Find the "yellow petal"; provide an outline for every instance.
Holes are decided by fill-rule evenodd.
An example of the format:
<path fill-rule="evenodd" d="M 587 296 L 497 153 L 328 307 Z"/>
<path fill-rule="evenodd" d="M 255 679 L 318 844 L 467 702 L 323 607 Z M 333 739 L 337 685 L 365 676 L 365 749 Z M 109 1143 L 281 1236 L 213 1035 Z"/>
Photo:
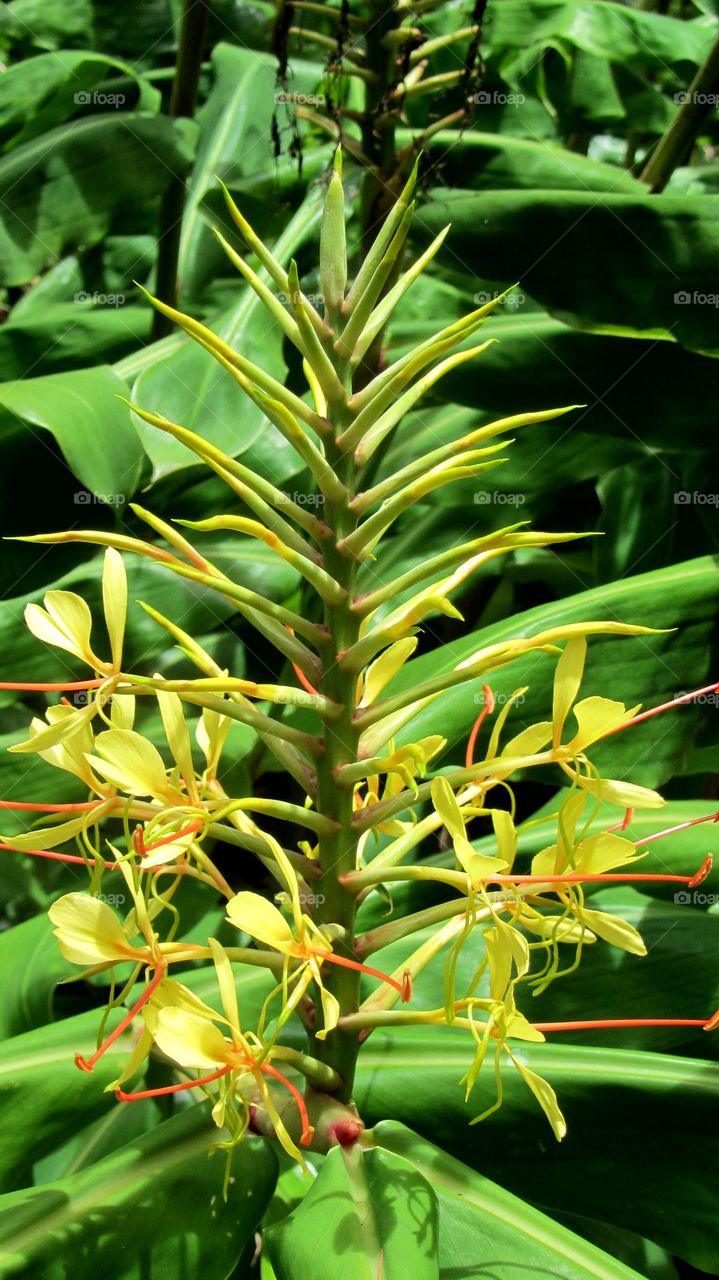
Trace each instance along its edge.
<path fill-rule="evenodd" d="M 30 630 L 37 638 L 64 650 L 94 665 L 90 641 L 92 619 L 89 607 L 77 593 L 53 589 L 47 593 L 44 599 L 45 609 L 33 603 L 27 605 L 25 611 L 25 621 Z"/>
<path fill-rule="evenodd" d="M 490 810 L 497 844 L 497 851 L 499 856 L 504 862 L 505 866 L 511 867 L 517 852 L 517 836 L 513 820 L 509 812 L 502 810 Z"/>
<path fill-rule="evenodd" d="M 653 809 L 662 808 L 666 803 L 665 799 L 655 791 L 621 780 L 598 778 L 589 778 L 575 774 L 577 784 L 584 790 L 604 801 L 622 808 L 645 809 Z"/>
<path fill-rule="evenodd" d="M 631 954 L 642 956 L 647 955 L 647 949 L 643 940 L 637 930 L 623 919 L 602 911 L 582 909 L 579 914 L 582 921 L 587 924 L 594 934 L 616 947 Z"/>
<path fill-rule="evenodd" d="M 541 751 L 550 743 L 552 736 L 552 724 L 548 722 L 539 722 L 530 726 L 508 742 L 503 748 L 501 753 L 501 757 L 518 757 L 528 755 L 533 755 Z"/>
<path fill-rule="evenodd" d="M 560 1110 L 555 1092 L 549 1083 L 513 1057 L 513 1063 L 541 1106 L 550 1123 L 556 1138 L 559 1142 L 565 1137 L 567 1130 L 566 1122 Z"/>
<path fill-rule="evenodd" d="M 190 794 L 195 793 L 195 774 L 190 740 L 181 700 L 175 692 L 158 690 L 157 698 L 168 743 L 174 759 Z"/>
<path fill-rule="evenodd" d="M 333 994 L 326 990 L 321 983 L 319 987 L 323 1014 L 323 1028 L 316 1033 L 318 1039 L 324 1040 L 328 1034 L 336 1027 L 339 1019 L 340 1011 L 339 1002 Z"/>
<path fill-rule="evenodd" d="M 85 893 L 75 892 L 63 896 L 50 907 L 48 914 L 63 955 L 70 963 L 90 966 L 132 958 L 133 950 L 128 943 L 121 923 L 107 904 Z"/>
<path fill-rule="evenodd" d="M 286 954 L 293 954 L 296 946 L 289 924 L 275 905 L 259 895 L 246 890 L 235 895 L 227 904 L 228 918 L 237 928 L 249 934 L 257 940 Z"/>
<path fill-rule="evenodd" d="M 580 686 L 586 660 L 587 644 L 585 637 L 576 637 L 569 640 L 557 664 L 554 680 L 553 697 L 553 744 L 556 748 L 561 742 L 563 728 L 568 714 L 575 701 Z"/>
<path fill-rule="evenodd" d="M 433 779 L 431 786 L 431 797 L 436 811 L 441 818 L 444 825 L 453 839 L 464 838 L 465 834 L 464 820 L 453 790 L 446 778 L 440 776 Z"/>
<path fill-rule="evenodd" d="M 205 1018 L 182 1008 L 168 1007 L 159 1010 L 153 1031 L 155 1042 L 160 1050 L 180 1065 L 185 1067 L 210 1071 L 232 1063 L 235 1059 L 232 1045 L 225 1038 L 219 1028 Z"/>
<path fill-rule="evenodd" d="M 103 604 L 108 635 L 110 640 L 113 671 L 121 670 L 122 656 L 128 597 L 127 578 L 122 557 L 116 549 L 108 548 L 105 553 L 102 582 Z"/>
<path fill-rule="evenodd" d="M 638 710 L 638 706 L 628 710 L 623 703 L 597 696 L 591 696 L 574 705 L 574 713 L 578 726 L 578 732 L 568 745 L 571 750 L 578 753 L 610 732 L 627 723 Z"/>
<path fill-rule="evenodd" d="M 100 733 L 95 741 L 96 755 L 88 757 L 89 763 L 111 783 L 131 795 L 161 797 L 168 790 L 165 766 L 161 756 L 154 746 L 140 734 L 132 730 L 113 729 Z"/>
<path fill-rule="evenodd" d="M 224 949 L 216 939 L 211 936 L 209 943 L 215 966 L 223 1009 L 230 1025 L 238 1029 L 240 1028 L 240 1018 L 235 979 L 230 961 Z"/>
<path fill-rule="evenodd" d="M 363 695 L 359 705 L 363 707 L 371 705 L 416 649 L 418 641 L 416 637 L 406 637 L 390 645 L 369 667 L 366 674 Z"/>

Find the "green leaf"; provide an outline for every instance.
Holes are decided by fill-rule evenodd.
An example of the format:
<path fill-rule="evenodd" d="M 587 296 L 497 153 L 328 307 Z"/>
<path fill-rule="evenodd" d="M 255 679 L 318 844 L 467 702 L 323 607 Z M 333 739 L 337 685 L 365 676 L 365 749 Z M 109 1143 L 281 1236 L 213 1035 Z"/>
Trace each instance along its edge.
<path fill-rule="evenodd" d="M 191 160 L 194 129 L 191 122 L 138 113 L 124 114 L 117 111 L 64 125 L 20 147 L 0 160 L 0 283 L 21 286 L 69 247 L 95 245 L 107 232 L 115 216 L 145 210 L 165 188 L 174 172 L 183 172 Z"/>
<path fill-rule="evenodd" d="M 197 1106 L 166 1122 L 90 1168 L 53 1183 L 0 1197 L 0 1275 L 26 1280 L 41 1274 L 48 1280 L 64 1280 L 70 1273 L 79 1280 L 94 1280 L 99 1271 L 108 1280 L 172 1280 L 181 1275 L 184 1280 L 223 1280 L 231 1274 L 270 1199 L 276 1175 L 276 1159 L 268 1147 L 251 1139 L 235 1153 L 227 1203 L 223 1199 L 224 1157 L 218 1153 L 208 1162 L 208 1149 L 218 1136 L 205 1106 Z"/>
<path fill-rule="evenodd" d="M 4 418 L 2 440 L 5 449 L 13 445 L 19 431 L 35 434 L 36 427 L 54 436 L 70 468 L 84 487 L 75 494 L 75 520 L 85 514 L 84 504 L 92 502 L 91 494 L 103 496 L 110 505 L 121 506 L 137 487 L 144 453 L 127 408 L 116 398 L 127 391 L 126 386 L 109 367 L 99 367 L 0 384 L 0 421 Z"/>
<path fill-rule="evenodd" d="M 195 164 L 188 183 L 188 198 L 183 221 L 182 243 L 178 270 L 184 297 L 197 295 L 219 269 L 226 269 L 227 261 L 210 230 L 201 207 L 204 196 L 215 184 L 218 177 L 231 184 L 267 169 L 269 153 L 268 143 L 276 93 L 276 61 L 274 57 L 228 44 L 218 44 L 212 51 L 213 86 L 198 115 L 199 135 Z M 322 65 L 293 58 L 291 91 L 310 93 L 322 77 Z M 238 290 L 245 287 L 237 276 Z"/>
<path fill-rule="evenodd" d="M 706 1147 L 701 1167 L 691 1156 L 699 1132 L 709 1130 L 719 1121 L 719 1075 L 713 1063 L 650 1053 L 568 1046 L 558 1042 L 521 1047 L 520 1060 L 553 1085 L 568 1123 L 568 1135 L 560 1145 L 554 1141 L 534 1098 L 508 1060 L 501 1070 L 505 1096 L 501 1109 L 477 1127 L 468 1123 L 495 1100 L 495 1081 L 488 1063 L 468 1103 L 458 1082 L 469 1064 L 472 1049 L 457 1034 L 417 1029 L 400 1035 L 375 1033 L 361 1055 L 357 1100 L 363 1117 L 370 1125 L 388 1116 L 420 1132 L 504 1187 L 545 1211 L 605 1222 L 642 1234 L 712 1274 L 719 1263 L 719 1252 L 713 1227 L 716 1154 Z M 672 1187 L 672 1213 L 666 1212 L 666 1187 Z M 671 1142 L 658 1137 L 657 1116 L 664 1135 L 671 1134 Z M 674 1176 L 678 1163 L 683 1169 L 681 1180 Z"/>
<path fill-rule="evenodd" d="M 324 1162 L 317 1179 L 297 1209 L 265 1233 L 271 1261 L 281 1280 L 324 1280 L 339 1265 L 348 1280 L 401 1280 L 409 1275 L 418 1280 L 439 1280 L 437 1257 L 438 1218 L 436 1197 L 430 1182 L 404 1157 L 379 1149 L 363 1151 L 356 1147 L 348 1156 L 335 1147 Z"/>
<path fill-rule="evenodd" d="M 604 193 L 600 201 L 591 192 L 488 191 L 479 194 L 456 190 L 426 202 L 413 230 L 423 246 L 449 222 L 453 225 L 446 244 L 470 272 L 480 275 L 490 269 L 493 281 L 509 284 L 518 278 L 527 292 L 557 317 L 592 331 L 638 337 L 670 338 L 696 351 L 719 354 L 719 309 L 716 304 L 716 267 L 719 243 L 713 196 L 644 196 Z"/>
<path fill-rule="evenodd" d="M 133 1046 L 129 1037 L 115 1044 L 97 1063 L 91 1075 L 78 1069 L 74 1061 L 74 1053 L 94 1051 L 100 1019 L 99 1010 L 44 1026 L 7 1040 L 0 1047 L 0 1122 L 4 1136 L 0 1157 L 0 1187 L 4 1192 L 29 1185 L 33 1163 L 73 1136 L 80 1127 L 120 1107 L 113 1094 L 104 1092 L 105 1087 L 117 1077 Z M 108 1033 L 121 1016 L 115 1013 L 108 1023 Z"/>
<path fill-rule="evenodd" d="M 160 106 L 160 95 L 128 65 L 114 58 L 75 50 L 64 50 L 36 56 L 6 69 L 0 80 L 0 142 L 5 150 L 22 145 L 86 107 L 97 85 L 113 73 L 119 73 L 135 81 L 140 90 L 140 104 L 145 110 L 154 111 Z M 111 84 L 102 94 L 115 94 L 119 91 Z M 101 97 L 99 105 L 104 105 Z"/>
<path fill-rule="evenodd" d="M 374 1139 L 381 1148 L 403 1158 L 430 1184 L 438 1200 L 441 1222 L 439 1256 L 441 1274 L 449 1276 L 488 1275 L 494 1280 L 512 1280 L 519 1275 L 558 1276 L 573 1280 L 639 1280 L 638 1275 L 489 1180 L 396 1123 L 383 1122 L 373 1132 Z"/>
<path fill-rule="evenodd" d="M 0 971 L 3 975 L 2 996 L 0 1003 L 0 1040 L 7 1040 L 33 1028 L 43 1027 L 52 1017 L 53 994 L 59 981 L 77 972 L 76 968 L 63 959 L 54 937 L 48 917 L 43 913 L 0 933 Z M 22 855 L 3 852 L 2 858 L 22 858 Z"/>

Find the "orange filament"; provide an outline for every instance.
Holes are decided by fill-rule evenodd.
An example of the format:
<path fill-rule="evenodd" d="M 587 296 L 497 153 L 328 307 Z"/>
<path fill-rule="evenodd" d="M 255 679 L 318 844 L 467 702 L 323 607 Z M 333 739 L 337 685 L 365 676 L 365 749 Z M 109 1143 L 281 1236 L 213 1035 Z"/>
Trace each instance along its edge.
<path fill-rule="evenodd" d="M 651 717 L 705 695 L 719 692 L 719 682 L 693 691 L 643 712 L 637 714 L 624 724 L 617 726 L 601 736 L 605 737 L 646 720 Z"/>
<path fill-rule="evenodd" d="M 494 708 L 494 700 L 492 692 L 488 685 L 482 685 L 484 700 L 484 705 L 473 726 L 467 745 L 465 761 L 466 768 L 472 768 L 474 761 L 474 751 L 478 734 L 485 717 L 493 712 Z"/>
<path fill-rule="evenodd" d="M 231 1066 L 225 1066 L 212 1074 L 190 1081 L 129 1094 L 119 1089 L 115 1090 L 117 1099 L 122 1102 L 132 1102 L 181 1092 L 208 1084 L 220 1078 L 233 1069 Z"/>
<path fill-rule="evenodd" d="M 407 1002 L 411 997 L 412 992 L 411 975 L 406 970 L 401 983 L 390 976 L 358 961 L 329 952 L 313 951 L 314 955 L 321 960 L 359 971 L 378 978 L 392 986 L 400 995 L 403 1002 Z"/>
<path fill-rule="evenodd" d="M 610 1029 L 652 1027 L 698 1027 L 708 1030 L 714 1029 L 719 1023 L 719 1011 L 709 1019 L 616 1019 L 537 1023 L 532 1024 L 537 1031 L 544 1032 L 560 1032 L 578 1030 Z"/>
<path fill-rule="evenodd" d="M 302 1123 L 302 1131 L 300 1142 L 301 1146 L 307 1146 L 311 1141 L 314 1134 L 314 1129 L 310 1124 L 304 1099 L 298 1089 L 289 1079 L 268 1063 L 261 1063 L 259 1069 L 267 1075 L 276 1080 L 289 1090 L 296 1104 Z"/>
<path fill-rule="evenodd" d="M 604 833 L 610 833 L 617 830 L 624 831 L 631 823 L 633 816 L 633 808 L 627 808 L 624 817 L 622 821 L 606 829 Z"/>
<path fill-rule="evenodd" d="M 147 1002 L 165 975 L 165 967 L 163 962 L 159 962 L 151 980 L 140 998 L 114 1030 L 92 1056 L 86 1060 L 82 1055 L 77 1054 L 74 1060 L 77 1067 L 85 1072 L 91 1072 L 97 1062 L 111 1046 L 131 1024 L 137 1014 Z"/>
<path fill-rule="evenodd" d="M 319 692 L 311 683 L 299 666 L 291 660 L 293 669 L 302 687 L 308 692 L 319 697 Z M 294 636 L 294 630 L 290 625 L 285 624 L 286 629 L 290 635 Z"/>
<path fill-rule="evenodd" d="M 104 678 L 85 681 L 73 682 L 46 683 L 28 682 L 0 682 L 0 690 L 37 691 L 59 692 L 77 690 L 85 690 L 97 688 L 105 682 Z"/>
<path fill-rule="evenodd" d="M 0 844 L 0 851 L 6 851 L 17 852 L 37 857 L 61 861 L 67 863 L 82 865 L 86 867 L 92 866 L 89 860 L 77 855 L 62 854 L 53 851 L 39 850 L 18 850 L 7 844 Z M 105 870 L 112 870 L 116 869 L 118 864 L 105 861 L 104 866 Z"/>
<path fill-rule="evenodd" d="M 144 844 L 144 829 L 138 824 L 133 834 L 133 847 L 140 856 L 144 856 L 158 848 L 174 843 L 181 838 L 197 831 L 204 826 L 204 819 L 197 819 L 175 833 L 162 838 L 149 845 Z"/>
<path fill-rule="evenodd" d="M 60 803 L 52 804 L 1 800 L 0 808 L 5 809 L 23 811 L 60 813 L 65 812 L 81 812 L 90 811 L 105 802 L 100 800 L 76 803 Z"/>
<path fill-rule="evenodd" d="M 563 873 L 554 875 L 528 874 L 524 875 L 500 874 L 486 879 L 485 883 L 536 884 L 553 884 L 594 882 L 598 883 L 627 882 L 673 882 L 684 883 L 691 887 L 695 887 L 706 879 L 712 869 L 713 860 L 709 854 L 697 872 L 691 876 L 672 874 L 626 873 Z"/>
<path fill-rule="evenodd" d="M 715 813 L 691 820 L 660 832 L 642 838 L 634 842 L 636 846 L 645 844 L 702 823 L 719 821 L 719 812 Z"/>

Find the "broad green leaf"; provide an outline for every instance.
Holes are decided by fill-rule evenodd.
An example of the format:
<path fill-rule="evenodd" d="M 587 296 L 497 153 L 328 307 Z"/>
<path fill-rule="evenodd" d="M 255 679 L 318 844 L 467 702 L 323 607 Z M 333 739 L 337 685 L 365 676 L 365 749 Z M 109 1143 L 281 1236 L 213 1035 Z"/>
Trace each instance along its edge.
<path fill-rule="evenodd" d="M 439 1280 L 437 1256 L 439 1224 L 436 1199 L 431 1183 L 405 1158 L 378 1148 L 363 1152 L 356 1146 L 349 1157 L 336 1147 L 327 1157 L 313 1186 L 295 1211 L 265 1233 L 273 1267 L 282 1280 L 322 1280 L 339 1265 L 348 1280 L 401 1280 L 409 1274 L 417 1280 Z"/>
<path fill-rule="evenodd" d="M 0 412 L 3 429 L 3 445 L 6 450 L 20 431 L 31 433 L 42 443 L 38 430 L 51 432 L 79 483 L 75 498 L 75 517 L 86 514 L 95 494 L 112 507 L 120 507 L 135 490 L 139 481 L 144 452 L 127 408 L 117 399 L 127 388 L 109 367 L 100 367 L 0 384 Z"/>
<path fill-rule="evenodd" d="M 457 1082 L 466 1069 L 472 1052 L 460 1044 L 459 1034 L 417 1029 L 403 1034 L 376 1033 L 361 1054 L 357 1102 L 369 1125 L 389 1116 L 414 1129 L 530 1203 L 546 1211 L 606 1222 L 642 1234 L 712 1274 L 719 1263 L 719 1254 L 714 1231 L 714 1153 L 705 1148 L 708 1163 L 698 1164 L 691 1156 L 699 1132 L 713 1127 L 719 1115 L 719 1072 L 712 1062 L 656 1054 L 563 1045 L 558 1035 L 551 1044 L 523 1046 L 520 1059 L 554 1086 L 569 1129 L 564 1142 L 556 1144 L 534 1099 L 509 1061 L 502 1069 L 504 1101 L 499 1111 L 476 1127 L 468 1123 L 495 1099 L 495 1081 L 490 1067 L 481 1073 L 469 1103 Z M 672 1214 L 666 1213 L 666 1187 L 672 1185 Z M 674 1177 L 678 1161 L 684 1170 L 682 1179 Z"/>
<path fill-rule="evenodd" d="M 493 280 L 504 284 L 519 279 L 524 289 L 555 316 L 596 332 L 648 338 L 669 338 L 695 351 L 719 354 L 719 326 L 715 282 L 719 244 L 713 196 L 642 196 L 606 193 L 599 199 L 591 192 L 490 191 L 479 194 L 456 190 L 427 201 L 413 231 L 423 246 L 449 222 L 453 223 L 447 244 L 468 272 L 484 273 L 490 263 Z"/>
<path fill-rule="evenodd" d="M 480 1174 L 474 1173 L 466 1166 L 396 1122 L 386 1121 L 377 1125 L 372 1135 L 379 1147 L 409 1162 L 431 1186 L 438 1200 L 441 1224 L 439 1253 L 440 1275 L 454 1276 L 487 1274 L 497 1280 L 512 1280 L 521 1273 L 536 1276 L 560 1276 L 569 1280 L 639 1280 L 635 1273 Z M 521 1144 L 518 1159 L 522 1158 Z"/>
<path fill-rule="evenodd" d="M 60 953 L 45 912 L 0 933 L 0 972 L 2 976 L 2 997 L 0 1001 L 0 1040 L 15 1043 L 11 1039 L 21 1033 L 45 1026 L 52 1017 L 53 995 L 58 982 L 77 973 L 76 967 L 65 961 Z M 2 859 L 22 859 L 23 855 L 1 852 Z"/>
<path fill-rule="evenodd" d="M 44 1026 L 6 1040 L 0 1046 L 0 1122 L 5 1136 L 0 1153 L 0 1186 L 4 1192 L 29 1185 L 33 1163 L 73 1136 L 80 1127 L 120 1107 L 112 1094 L 103 1091 L 118 1074 L 132 1047 L 132 1040 L 127 1037 L 107 1051 L 90 1074 L 76 1068 L 74 1057 L 77 1052 L 88 1054 L 94 1050 L 100 1020 L 98 1010 Z M 115 1013 L 108 1023 L 108 1033 L 120 1017 Z"/>
<path fill-rule="evenodd" d="M 116 111 L 66 124 L 18 148 L 0 161 L 0 198 L 3 202 L 0 220 L 0 281 L 7 285 L 22 285 L 70 246 L 95 244 L 106 234 L 116 214 L 145 209 L 164 190 L 173 172 L 184 170 L 190 162 L 194 130 L 190 122 L 139 113 L 125 114 Z"/>
<path fill-rule="evenodd" d="M 49 1280 L 64 1280 L 70 1273 L 79 1280 L 91 1280 L 101 1270 L 106 1280 L 173 1280 L 205 1280 L 210 1276 L 223 1280 L 231 1274 L 270 1199 L 276 1175 L 276 1160 L 269 1148 L 251 1139 L 235 1153 L 227 1203 L 222 1196 L 225 1161 L 220 1152 L 208 1162 L 208 1150 L 218 1134 L 205 1107 L 198 1105 L 167 1121 L 100 1162 L 57 1182 L 0 1197 L 0 1275 L 26 1280 L 41 1274 Z"/>

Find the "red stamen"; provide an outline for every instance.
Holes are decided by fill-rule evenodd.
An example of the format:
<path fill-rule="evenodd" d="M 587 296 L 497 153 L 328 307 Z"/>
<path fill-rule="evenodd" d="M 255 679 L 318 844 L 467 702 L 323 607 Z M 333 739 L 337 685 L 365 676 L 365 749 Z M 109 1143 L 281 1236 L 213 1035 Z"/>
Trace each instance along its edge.
<path fill-rule="evenodd" d="M 542 1032 L 560 1032 L 576 1030 L 610 1029 L 652 1027 L 698 1027 L 708 1030 L 713 1029 L 719 1022 L 719 1011 L 710 1019 L 617 1019 L 575 1021 L 561 1022 L 533 1023 L 534 1028 Z"/>
<path fill-rule="evenodd" d="M 297 1106 L 303 1126 L 300 1141 L 300 1145 L 307 1146 L 314 1135 L 314 1129 L 310 1124 L 305 1102 L 300 1092 L 289 1079 L 268 1063 L 260 1063 L 260 1070 L 282 1084 L 289 1090 Z"/>
<path fill-rule="evenodd" d="M 122 1102 L 131 1102 L 177 1093 L 205 1085 L 219 1079 L 233 1069 L 231 1066 L 226 1066 L 211 1074 L 191 1081 L 128 1094 L 119 1089 L 115 1090 L 117 1099 Z"/>
<path fill-rule="evenodd" d="M 57 692 L 79 690 L 85 690 L 97 688 L 105 682 L 104 678 L 85 681 L 49 683 L 21 682 L 0 682 L 0 690 L 39 691 Z"/>
<path fill-rule="evenodd" d="M 528 874 L 523 875 L 499 874 L 488 878 L 484 883 L 539 884 L 554 884 L 592 882 L 599 883 L 630 882 L 671 882 L 684 883 L 693 888 L 705 880 L 712 868 L 712 858 L 709 854 L 698 871 L 692 877 L 675 874 L 625 873 L 563 873 L 554 875 Z"/>
<path fill-rule="evenodd" d="M 19 802 L 4 800 L 0 802 L 0 809 L 39 812 L 83 812 L 91 810 L 106 802 L 101 800 L 76 803 L 59 803 L 55 804 L 26 802 Z"/>
<path fill-rule="evenodd" d="M 133 837 L 133 842 L 136 848 L 143 856 L 158 848 L 174 843 L 183 836 L 191 834 L 195 832 L 204 826 L 204 819 L 198 819 L 173 834 L 162 838 L 149 845 L 144 845 L 144 835 L 142 827 L 138 826 Z M 135 841 L 135 837 L 139 831 L 140 834 L 137 842 L 143 846 L 139 850 Z"/>
<path fill-rule="evenodd" d="M 637 714 L 624 724 L 610 730 L 601 736 L 605 737 L 639 723 L 665 711 L 691 701 L 699 697 L 719 691 L 719 682 L 693 691 L 643 712 Z"/>
<path fill-rule="evenodd" d="M 633 814 L 633 808 L 627 808 L 624 817 L 622 821 L 606 829 L 604 833 L 611 833 L 617 830 L 625 830 L 632 820 Z"/>
<path fill-rule="evenodd" d="M 411 977 L 406 970 L 401 983 L 383 972 L 363 964 L 358 961 L 329 952 L 313 951 L 314 955 L 321 960 L 359 971 L 378 978 L 392 986 L 400 995 L 404 1003 L 411 997 Z M 409 977 L 409 987 L 407 982 Z"/>
<path fill-rule="evenodd" d="M 487 715 L 492 713 L 494 709 L 494 700 L 492 692 L 489 686 L 485 684 L 482 686 L 484 699 L 484 705 L 473 726 L 467 745 L 465 763 L 465 768 L 472 768 L 474 761 L 474 751 L 478 734 L 482 724 Z"/>
<path fill-rule="evenodd" d="M 308 692 L 319 697 L 319 692 L 311 683 L 307 677 L 298 665 L 291 661 L 293 669 L 302 687 Z M 293 637 L 295 633 L 293 628 L 285 623 L 286 629 Z"/>
<path fill-rule="evenodd" d="M 164 962 L 158 962 L 156 969 L 151 980 L 140 998 L 119 1024 L 92 1056 L 91 1058 L 86 1060 L 82 1055 L 77 1054 L 74 1060 L 77 1067 L 85 1072 L 91 1072 L 97 1062 L 107 1050 L 131 1024 L 137 1014 L 148 1001 L 164 976 L 165 972 Z"/>
<path fill-rule="evenodd" d="M 83 857 L 75 855 L 63 854 L 52 851 L 40 850 L 18 850 L 7 844 L 0 844 L 0 850 L 26 854 L 29 856 L 33 856 L 75 864 L 86 866 L 90 864 Z M 116 869 L 118 864 L 105 861 L 103 866 L 107 870 L 112 870 Z"/>
<path fill-rule="evenodd" d="M 660 832 L 642 838 L 634 842 L 636 846 L 642 845 L 689 828 L 693 826 L 707 822 L 715 822 L 719 821 L 719 812 L 715 813 L 691 820 Z"/>

